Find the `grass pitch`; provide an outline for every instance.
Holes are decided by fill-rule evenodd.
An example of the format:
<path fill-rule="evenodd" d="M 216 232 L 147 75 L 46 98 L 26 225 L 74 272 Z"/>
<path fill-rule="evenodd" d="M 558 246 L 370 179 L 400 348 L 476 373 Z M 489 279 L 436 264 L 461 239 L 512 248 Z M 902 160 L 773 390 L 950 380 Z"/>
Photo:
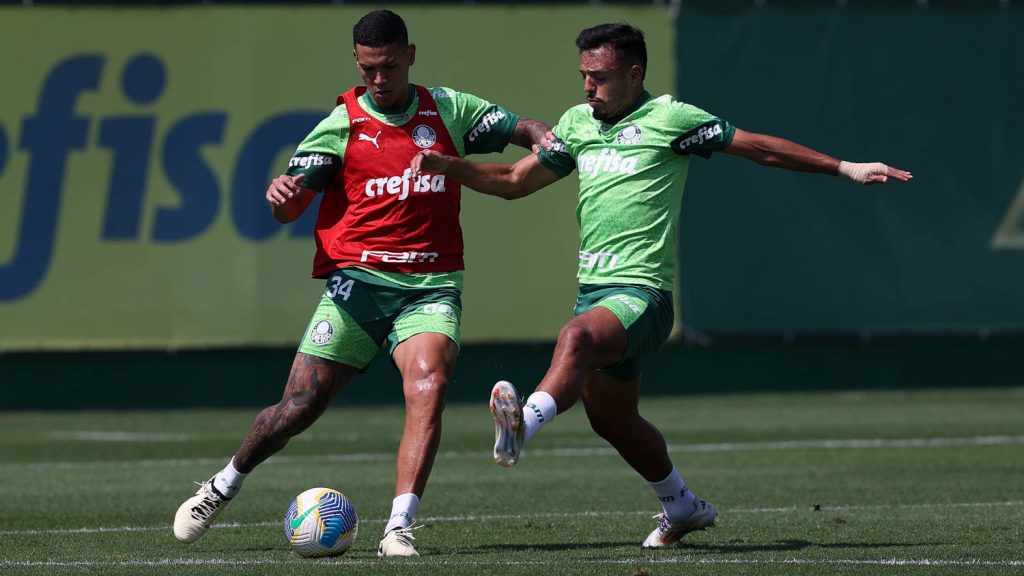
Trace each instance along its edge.
<path fill-rule="evenodd" d="M 588 429 L 581 405 L 559 417 L 529 445 L 519 466 L 508 471 L 489 463 L 492 428 L 484 390 L 480 405 L 452 405 L 446 411 L 442 447 L 417 519 L 425 525 L 415 532 L 420 559 L 377 559 L 376 548 L 393 495 L 394 459 L 404 413 L 397 407 L 349 409 L 341 401 L 314 426 L 254 472 L 208 534 L 191 546 L 175 541 L 170 526 L 178 504 L 231 457 L 257 410 L 122 412 L 0 413 L 0 571 L 4 574 L 419 574 L 617 574 L 631 576 L 673 574 L 1022 574 L 1024 564 L 1024 388 L 900 392 L 788 394 L 645 398 L 641 411 L 665 432 L 674 460 L 693 490 L 720 508 L 717 528 L 687 536 L 681 546 L 659 551 L 642 551 L 638 545 L 652 528 L 657 502 L 646 484 Z M 339 558 L 308 560 L 289 552 L 279 524 L 286 506 L 302 489 L 331 486 L 351 497 L 360 515 L 360 535 L 351 551 Z"/>

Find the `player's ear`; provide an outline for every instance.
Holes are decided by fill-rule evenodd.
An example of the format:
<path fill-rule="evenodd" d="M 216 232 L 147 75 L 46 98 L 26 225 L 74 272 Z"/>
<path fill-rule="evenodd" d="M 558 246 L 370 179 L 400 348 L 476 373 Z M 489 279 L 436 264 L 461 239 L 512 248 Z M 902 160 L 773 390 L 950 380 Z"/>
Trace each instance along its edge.
<path fill-rule="evenodd" d="M 631 83 L 636 84 L 642 84 L 644 77 L 644 69 L 639 65 L 635 64 L 630 67 L 630 79 Z"/>
<path fill-rule="evenodd" d="M 411 66 L 415 63 L 416 48 L 415 44 L 410 43 L 407 49 L 407 55 L 408 65 Z"/>

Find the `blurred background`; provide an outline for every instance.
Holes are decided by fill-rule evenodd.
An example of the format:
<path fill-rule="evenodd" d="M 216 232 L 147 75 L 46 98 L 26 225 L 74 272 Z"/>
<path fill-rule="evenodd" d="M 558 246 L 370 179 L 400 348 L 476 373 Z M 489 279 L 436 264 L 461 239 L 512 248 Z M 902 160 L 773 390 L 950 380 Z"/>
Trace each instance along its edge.
<path fill-rule="evenodd" d="M 0 0 L 0 346 L 1 409 L 263 406 L 278 400 L 297 344 L 323 287 L 309 276 L 313 253 L 312 218 L 281 227 L 270 216 L 262 196 L 270 179 L 283 171 L 297 143 L 333 108 L 336 95 L 360 83 L 351 55 L 351 26 L 367 11 L 387 6 L 403 16 L 419 52 L 411 81 L 474 93 L 522 115 L 554 124 L 565 109 L 583 101 L 574 40 L 580 28 L 623 20 L 645 30 L 649 50 L 648 91 L 673 94 L 747 130 L 785 137 L 849 161 L 883 161 L 915 173 L 913 183 L 862 188 L 836 178 L 786 173 L 722 155 L 693 161 L 680 220 L 676 338 L 644 365 L 647 393 L 853 388 L 1020 385 L 1024 324 L 1024 113 L 1024 2 L 1017 0 L 706 0 L 607 2 L 64 2 Z M 577 258 L 574 175 L 529 198 L 512 203 L 465 191 L 462 216 L 467 256 L 462 353 L 450 394 L 451 401 L 483 401 L 493 381 L 506 377 L 529 390 L 544 373 L 558 328 L 572 316 Z M 356 404 L 401 401 L 400 379 L 384 354 L 337 401 Z M 511 146 L 505 154 L 475 158 L 513 162 L 523 151 Z"/>

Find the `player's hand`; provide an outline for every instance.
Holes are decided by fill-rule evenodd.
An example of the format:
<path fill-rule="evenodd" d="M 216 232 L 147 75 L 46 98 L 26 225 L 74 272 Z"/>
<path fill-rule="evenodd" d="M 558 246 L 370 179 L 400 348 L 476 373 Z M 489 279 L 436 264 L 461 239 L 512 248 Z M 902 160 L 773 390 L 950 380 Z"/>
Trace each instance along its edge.
<path fill-rule="evenodd" d="M 540 144 L 535 144 L 531 147 L 533 154 L 539 154 L 542 148 L 550 152 L 558 138 L 549 129 L 545 134 L 543 139 Z"/>
<path fill-rule="evenodd" d="M 886 183 L 890 177 L 900 181 L 910 181 L 914 176 L 909 172 L 891 167 L 879 162 L 869 163 L 853 163 L 844 161 L 840 162 L 839 171 L 839 175 L 855 182 L 867 185 Z"/>
<path fill-rule="evenodd" d="M 432 150 L 422 150 L 414 155 L 410 164 L 410 170 L 413 177 L 418 177 L 424 172 L 439 174 L 443 174 L 450 163 L 449 157 Z"/>
<path fill-rule="evenodd" d="M 874 174 L 870 175 L 865 183 L 867 185 L 878 183 L 883 183 L 887 182 L 889 178 L 894 178 L 900 181 L 908 181 L 913 179 L 913 176 L 910 172 L 898 169 L 890 166 L 886 166 L 886 170 L 884 174 Z"/>
<path fill-rule="evenodd" d="M 270 183 L 265 196 L 267 201 L 272 205 L 280 206 L 284 204 L 301 192 L 301 182 L 305 175 L 301 174 L 294 176 L 290 176 L 282 174 L 276 178 Z"/>

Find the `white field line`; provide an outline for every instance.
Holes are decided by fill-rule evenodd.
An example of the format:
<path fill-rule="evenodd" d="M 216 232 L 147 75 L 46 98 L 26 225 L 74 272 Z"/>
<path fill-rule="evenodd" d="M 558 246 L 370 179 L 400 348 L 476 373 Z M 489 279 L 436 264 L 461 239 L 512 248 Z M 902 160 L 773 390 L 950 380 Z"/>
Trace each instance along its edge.
<path fill-rule="evenodd" d="M 777 451 L 819 449 L 831 450 L 893 448 L 934 448 L 938 447 L 1024 445 L 1024 435 L 999 435 L 950 438 L 862 439 L 831 440 L 827 439 L 757 442 L 687 444 L 670 445 L 669 450 L 673 453 L 759 451 Z M 195 459 L 151 459 L 120 461 L 68 461 L 0 463 L 0 470 L 46 469 L 121 468 L 156 467 L 178 467 L 222 465 L 225 458 L 199 458 Z M 382 453 L 329 454 L 300 456 L 274 456 L 266 462 L 272 464 L 315 462 L 357 462 L 390 461 L 394 459 L 394 452 Z M 564 457 L 617 456 L 617 452 L 609 446 L 588 448 L 562 448 L 529 450 L 529 457 Z M 490 454 L 474 451 L 445 451 L 438 453 L 438 459 L 459 460 L 463 459 L 490 460 Z"/>
<path fill-rule="evenodd" d="M 53 437 L 60 440 L 104 442 L 181 442 L 189 440 L 189 435 L 182 433 L 143 433 L 120 431 L 53 431 Z"/>
<path fill-rule="evenodd" d="M 534 519 L 651 516 L 651 510 L 642 511 L 590 511 L 517 514 L 433 516 L 416 518 L 422 522 L 436 523 L 453 522 L 521 521 Z M 821 506 L 821 512 L 867 511 L 878 510 L 914 509 L 993 508 L 1000 507 L 1007 508 L 1024 507 L 1024 501 L 994 502 L 926 503 L 921 504 Z M 147 526 L 126 526 L 9 530 L 0 530 L 0 536 L 93 534 L 100 533 L 127 533 L 171 530 L 171 525 L 151 525 Z M 754 508 L 727 508 L 728 514 L 756 514 L 813 512 L 811 507 L 790 507 Z M 213 524 L 212 529 L 240 529 L 273 526 L 278 526 L 282 523 L 275 521 L 244 523 L 234 522 Z M 387 518 L 381 517 L 370 521 L 384 523 Z"/>
<path fill-rule="evenodd" d="M 620 565 L 651 564 L 674 565 L 792 565 L 829 566 L 866 565 L 870 566 L 985 567 L 1013 567 L 1024 566 L 1024 560 L 1015 559 L 997 560 L 983 560 L 971 559 L 953 560 L 918 558 L 914 559 L 809 559 L 791 558 L 769 559 L 678 557 L 659 558 L 649 555 L 631 559 L 573 559 L 574 563 L 589 565 Z M 160 560 L 84 561 L 27 561 L 0 559 L 0 567 L 139 567 L 184 566 L 309 566 L 314 564 L 348 566 L 386 566 L 391 563 L 375 559 L 336 558 L 330 559 L 223 559 L 169 558 Z M 449 557 L 419 557 L 412 562 L 416 565 L 436 566 L 564 566 L 564 560 L 557 559 L 543 560 L 485 560 L 453 559 Z"/>

